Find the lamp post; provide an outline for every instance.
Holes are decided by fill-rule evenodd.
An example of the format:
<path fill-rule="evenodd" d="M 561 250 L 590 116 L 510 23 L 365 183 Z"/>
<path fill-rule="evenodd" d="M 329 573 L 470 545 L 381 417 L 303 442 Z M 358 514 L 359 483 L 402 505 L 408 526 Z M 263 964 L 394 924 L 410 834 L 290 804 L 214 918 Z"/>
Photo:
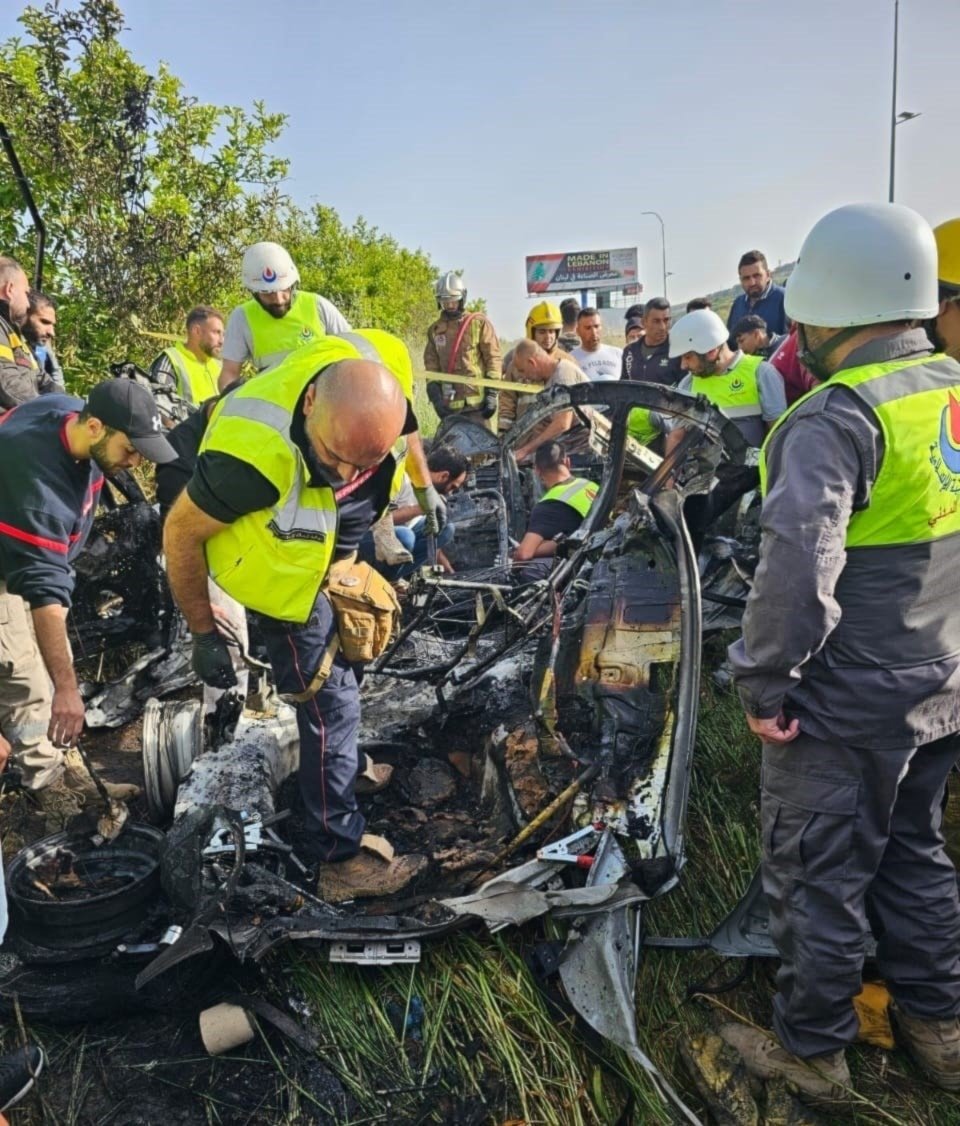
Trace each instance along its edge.
<path fill-rule="evenodd" d="M 663 285 L 663 297 L 667 299 L 667 281 L 668 273 L 666 263 L 665 230 L 663 219 L 657 211 L 644 211 L 639 214 L 653 216 L 657 218 L 659 222 L 661 230 L 662 263 Z"/>
<path fill-rule="evenodd" d="M 894 32 L 892 98 L 890 139 L 889 198 L 889 202 L 894 202 L 895 184 L 896 128 L 903 123 L 914 119 L 920 116 L 920 112 L 902 111 L 898 113 L 897 108 L 898 50 L 899 0 L 895 0 L 894 7 Z"/>

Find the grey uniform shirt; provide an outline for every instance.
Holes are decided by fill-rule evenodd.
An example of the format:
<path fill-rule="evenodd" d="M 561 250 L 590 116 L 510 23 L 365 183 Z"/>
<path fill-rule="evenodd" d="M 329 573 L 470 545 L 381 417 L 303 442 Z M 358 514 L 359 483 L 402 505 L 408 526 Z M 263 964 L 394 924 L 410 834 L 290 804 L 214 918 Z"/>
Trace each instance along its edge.
<path fill-rule="evenodd" d="M 242 364 L 252 358 L 252 336 L 247 318 L 240 305 L 231 312 L 226 325 L 221 359 Z M 350 324 L 334 304 L 320 295 L 316 295 L 317 310 L 319 318 L 328 336 L 352 331 Z"/>
<path fill-rule="evenodd" d="M 946 588 L 933 615 L 925 611 L 905 629 L 894 606 L 911 606 L 919 581 L 931 584 L 931 544 L 858 549 L 869 577 L 845 595 L 847 609 L 872 631 L 871 663 L 852 658 L 831 640 L 845 611 L 836 591 L 847 563 L 846 534 L 852 513 L 867 506 L 884 454 L 883 435 L 873 414 L 849 388 L 829 385 L 800 404 L 774 433 L 767 446 L 767 489 L 763 504 L 760 560 L 743 620 L 743 636 L 728 649 L 740 698 L 748 714 L 767 719 L 781 712 L 800 718 L 801 729 L 819 739 L 875 749 L 926 743 L 960 728 L 960 607 L 955 592 Z M 930 350 L 926 334 L 917 328 L 870 342 L 850 353 L 844 368 L 919 356 Z M 938 565 L 935 569 L 955 588 L 955 570 Z M 942 549 L 960 552 L 949 543 Z"/>

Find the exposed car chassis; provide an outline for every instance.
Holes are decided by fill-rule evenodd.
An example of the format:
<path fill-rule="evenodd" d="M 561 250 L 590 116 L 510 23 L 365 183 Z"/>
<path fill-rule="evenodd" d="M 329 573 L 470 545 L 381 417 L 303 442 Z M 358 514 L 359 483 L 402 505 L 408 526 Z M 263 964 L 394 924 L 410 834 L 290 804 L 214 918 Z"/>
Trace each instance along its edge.
<path fill-rule="evenodd" d="M 390 914 L 366 914 L 324 903 L 290 880 L 289 871 L 249 844 L 273 818 L 272 792 L 241 821 L 239 807 L 181 805 L 164 853 L 178 877 L 164 881 L 172 920 L 184 927 L 180 938 L 144 962 L 129 987 L 142 989 L 222 942 L 238 959 L 256 961 L 284 941 L 324 947 L 334 960 L 376 962 L 415 959 L 419 943 L 472 923 L 494 930 L 547 914 L 567 924 L 567 938 L 554 964 L 571 1005 L 591 1026 L 636 1058 L 689 1121 L 696 1121 L 637 1045 L 633 989 L 642 946 L 642 904 L 676 886 L 685 862 L 684 828 L 697 719 L 702 625 L 698 565 L 683 518 L 683 492 L 668 486 L 694 451 L 742 461 L 745 449 L 737 428 L 708 403 L 654 384 L 584 384 L 541 395 L 504 442 L 467 422 L 446 430 L 445 440 L 463 448 L 483 478 L 480 498 L 495 515 L 490 557 L 481 570 L 448 577 L 428 568 L 411 583 L 406 620 L 398 639 L 370 671 L 372 681 L 422 681 L 449 714 L 468 693 L 496 683 L 531 719 L 540 757 L 563 780 L 561 793 L 542 811 L 523 811 L 502 763 L 491 760 L 492 787 L 507 790 L 516 830 L 488 867 L 443 898 L 420 897 Z M 547 578 L 520 587 L 511 582 L 506 555 L 510 537 L 519 538 L 527 515 L 514 450 L 555 411 L 604 411 L 594 429 L 606 431 L 598 497 L 580 529 L 560 546 L 556 566 Z M 685 437 L 670 457 L 661 461 L 627 436 L 627 414 L 638 406 L 685 421 Z M 742 918 L 739 946 L 728 927 L 714 947 L 728 953 L 767 953 L 755 902 Z M 567 817 L 568 835 L 529 855 L 540 825 L 560 813 Z M 410 657 L 423 634 L 439 655 L 431 664 Z M 686 480 L 685 493 L 709 488 L 710 472 Z M 519 652 L 528 658 L 504 674 L 504 663 Z M 0 999 L 17 990 L 0 979 Z M 527 856 L 504 871 L 508 858 Z M 516 670 L 529 669 L 529 685 Z M 210 852 L 214 837 L 225 846 Z"/>

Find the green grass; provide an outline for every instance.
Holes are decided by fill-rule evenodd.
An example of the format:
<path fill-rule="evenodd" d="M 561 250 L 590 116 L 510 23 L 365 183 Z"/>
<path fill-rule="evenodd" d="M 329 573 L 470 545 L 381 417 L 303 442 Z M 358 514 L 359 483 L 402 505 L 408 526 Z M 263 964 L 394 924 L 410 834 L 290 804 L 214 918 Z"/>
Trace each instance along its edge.
<path fill-rule="evenodd" d="M 424 946 L 422 963 L 379 970 L 327 964 L 324 956 L 300 949 L 283 951 L 267 967 L 275 985 L 266 992 L 283 1001 L 293 983 L 309 1005 L 321 1062 L 338 1075 L 356 1107 L 349 1123 L 432 1124 L 546 1124 L 550 1126 L 612 1126 L 617 1123 L 666 1124 L 677 1120 L 659 1100 L 643 1070 L 617 1048 L 593 1035 L 571 1015 L 551 1007 L 524 963 L 523 954 L 544 935 L 535 925 L 489 937 L 480 932 L 461 933 Z M 716 690 L 705 676 L 687 827 L 687 862 L 678 887 L 645 909 L 646 933 L 664 935 L 708 934 L 725 917 L 749 882 L 759 857 L 759 744 L 748 734 L 735 696 Z M 756 962 L 740 985 L 716 998 L 688 1000 L 688 986 L 709 979 L 729 981 L 743 965 L 704 952 L 648 949 L 644 954 L 636 986 L 639 1044 L 696 1112 L 703 1108 L 679 1064 L 677 1044 L 732 1012 L 768 1027 L 776 963 Z M 957 1100 L 930 1087 L 902 1054 L 857 1044 L 848 1054 L 860 1102 L 854 1111 L 827 1121 L 858 1124 L 908 1123 L 912 1126 L 958 1126 Z M 88 1080 L 84 1048 L 90 1029 L 58 1053 L 57 1068 L 71 1071 L 70 1107 L 37 1116 L 33 1104 L 23 1111 L 22 1122 L 78 1126 L 91 1120 L 81 1108 Z M 291 1111 L 283 1123 L 305 1122 L 310 1096 L 289 1079 Z M 415 1033 L 401 1031 L 417 1000 L 423 1007 L 423 1026 Z M 715 662 L 722 648 L 718 638 L 707 647 Z"/>
<path fill-rule="evenodd" d="M 325 965 L 303 951 L 295 956 L 295 978 L 309 1000 L 327 1046 L 321 1054 L 337 1070 L 363 1109 L 357 1121 L 370 1121 L 383 1110 L 382 1088 L 391 1086 L 391 1122 L 510 1121 L 576 1126 L 582 1123 L 615 1124 L 632 1098 L 636 1123 L 668 1123 L 676 1120 L 658 1099 L 642 1069 L 610 1045 L 595 1038 L 575 1020 L 552 1013 L 523 962 L 522 951 L 538 937 L 528 928 L 488 939 L 474 934 L 455 936 L 425 949 L 422 963 L 413 967 L 393 967 L 379 972 Z M 759 858 L 759 744 L 748 735 L 736 698 L 704 684 L 697 750 L 688 820 L 688 860 L 679 887 L 648 907 L 647 933 L 666 935 L 707 934 L 725 917 L 749 882 Z M 775 963 L 756 963 L 740 986 L 712 1001 L 687 999 L 688 986 L 715 974 L 718 981 L 730 980 L 742 965 L 705 952 L 646 950 L 637 982 L 639 1043 L 696 1111 L 701 1104 L 678 1064 L 677 1043 L 733 1011 L 768 1027 Z M 956 1101 L 925 1083 L 902 1054 L 859 1045 L 849 1052 L 855 1085 L 864 1101 L 838 1121 L 862 1124 L 900 1122 L 928 1126 L 956 1126 L 960 1119 Z M 397 1034 L 386 1011 L 403 1012 L 413 995 L 421 999 L 425 1012 L 422 1042 Z M 466 1118 L 466 1106 L 484 1108 L 489 1117 Z"/>

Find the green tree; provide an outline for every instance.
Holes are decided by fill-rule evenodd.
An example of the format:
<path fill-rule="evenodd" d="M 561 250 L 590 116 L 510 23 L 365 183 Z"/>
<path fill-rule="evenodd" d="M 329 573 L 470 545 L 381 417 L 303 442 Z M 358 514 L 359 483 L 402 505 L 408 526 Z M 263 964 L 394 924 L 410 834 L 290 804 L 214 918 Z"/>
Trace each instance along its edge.
<path fill-rule="evenodd" d="M 163 64 L 154 75 L 134 60 L 120 41 L 124 16 L 113 0 L 83 0 L 69 9 L 58 2 L 26 8 L 20 18 L 25 34 L 0 44 L 0 119 L 8 125 L 47 227 L 49 252 L 43 285 L 61 299 L 61 354 L 68 377 L 80 383 L 103 376 L 108 361 L 130 356 L 144 363 L 158 345 L 136 334 L 131 317 L 152 328 L 180 331 L 186 310 L 201 301 L 229 308 L 243 297 L 238 276 L 243 247 L 265 237 L 285 242 L 301 268 L 304 285 L 329 295 L 356 325 L 377 325 L 414 338 L 420 335 L 432 310 L 429 259 L 419 251 L 408 251 L 361 219 L 348 228 L 330 207 L 317 206 L 309 213 L 295 206 L 282 190 L 289 162 L 273 152 L 286 120 L 257 102 L 249 109 L 201 104 Z M 34 237 L 16 184 L 5 163 L 0 164 L 0 251 L 32 262 Z"/>
<path fill-rule="evenodd" d="M 308 214 L 295 208 L 289 210 L 277 232 L 277 238 L 287 246 L 298 265 L 305 288 L 322 293 L 335 303 L 352 323 L 359 326 L 375 326 L 421 343 L 427 326 L 436 314 L 432 291 L 434 269 L 426 254 L 401 248 L 395 240 L 360 218 L 349 228 L 333 208 L 317 204 Z"/>
<path fill-rule="evenodd" d="M 27 7 L 20 19 L 29 39 L 8 41 L 0 47 L 0 116 L 9 126 L 47 227 L 51 250 L 47 284 L 65 296 L 65 333 L 82 365 L 102 375 L 101 357 L 115 356 L 129 349 L 126 327 L 130 312 L 159 325 L 177 322 L 192 303 L 215 298 L 210 281 L 233 273 L 245 238 L 274 209 L 288 162 L 268 153 L 285 120 L 257 103 L 252 111 L 199 104 L 164 66 L 151 76 L 118 42 L 124 16 L 112 0 L 86 0 L 70 11 L 52 2 L 41 9 Z M 0 186 L 0 235 L 4 246 L 24 252 L 24 218 L 16 185 L 8 178 Z"/>

